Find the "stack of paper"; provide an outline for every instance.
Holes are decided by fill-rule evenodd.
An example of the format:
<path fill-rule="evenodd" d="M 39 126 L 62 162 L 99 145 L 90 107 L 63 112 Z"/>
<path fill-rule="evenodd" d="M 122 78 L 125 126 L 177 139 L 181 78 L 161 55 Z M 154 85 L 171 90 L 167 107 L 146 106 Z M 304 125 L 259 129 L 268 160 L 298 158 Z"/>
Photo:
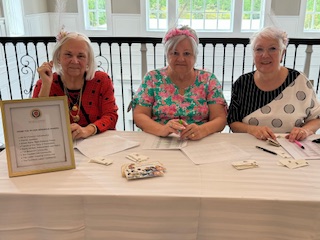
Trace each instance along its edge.
<path fill-rule="evenodd" d="M 109 136 L 107 137 L 88 138 L 77 142 L 74 146 L 74 148 L 78 149 L 82 154 L 92 159 L 94 159 L 98 157 L 110 155 L 131 148 L 138 146 L 141 143 L 137 142 L 128 140 L 119 136 Z"/>

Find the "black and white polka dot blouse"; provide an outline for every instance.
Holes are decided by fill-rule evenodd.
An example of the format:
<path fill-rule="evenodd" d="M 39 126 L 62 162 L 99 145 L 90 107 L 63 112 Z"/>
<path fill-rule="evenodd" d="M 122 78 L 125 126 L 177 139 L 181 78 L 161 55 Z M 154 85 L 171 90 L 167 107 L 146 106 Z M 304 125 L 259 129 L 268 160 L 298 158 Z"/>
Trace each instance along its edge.
<path fill-rule="evenodd" d="M 293 127 L 300 127 L 306 122 L 312 119 L 318 118 L 320 114 L 320 106 L 311 83 L 304 74 L 292 69 L 288 69 L 288 76 L 282 85 L 273 91 L 261 91 L 256 85 L 253 78 L 254 72 L 247 73 L 239 77 L 233 86 L 231 101 L 228 114 L 228 123 L 230 124 L 234 122 L 243 122 L 251 125 L 262 126 L 267 126 L 277 133 L 281 133 L 290 132 Z"/>

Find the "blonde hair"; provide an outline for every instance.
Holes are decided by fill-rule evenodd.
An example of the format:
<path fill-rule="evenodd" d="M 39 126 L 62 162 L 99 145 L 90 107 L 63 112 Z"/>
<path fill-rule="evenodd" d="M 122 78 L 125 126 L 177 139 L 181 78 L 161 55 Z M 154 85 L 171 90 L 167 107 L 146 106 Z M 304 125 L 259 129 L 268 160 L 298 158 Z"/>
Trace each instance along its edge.
<path fill-rule="evenodd" d="M 91 80 L 94 76 L 96 69 L 96 65 L 93 48 L 92 47 L 91 42 L 89 38 L 83 34 L 75 32 L 65 32 L 63 31 L 58 34 L 57 38 L 57 42 L 54 48 L 53 53 L 53 65 L 55 69 L 58 74 L 63 75 L 63 71 L 61 66 L 59 63 L 61 48 L 68 40 L 73 39 L 77 39 L 79 38 L 87 43 L 88 51 L 88 64 L 86 72 L 86 80 Z"/>

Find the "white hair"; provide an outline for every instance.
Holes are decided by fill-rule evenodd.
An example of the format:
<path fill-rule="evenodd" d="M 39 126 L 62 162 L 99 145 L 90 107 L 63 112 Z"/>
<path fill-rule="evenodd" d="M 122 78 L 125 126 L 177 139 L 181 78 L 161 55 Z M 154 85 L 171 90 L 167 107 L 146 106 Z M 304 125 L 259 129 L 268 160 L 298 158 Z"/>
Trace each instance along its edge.
<path fill-rule="evenodd" d="M 87 43 L 88 49 L 88 64 L 86 72 L 86 80 L 89 80 L 93 78 L 96 70 L 96 65 L 93 48 L 92 47 L 91 42 L 89 38 L 83 34 L 75 32 L 69 32 L 71 33 L 66 33 L 64 37 L 56 43 L 56 44 L 53 51 L 53 65 L 57 73 L 61 75 L 63 73 L 61 65 L 59 63 L 61 48 L 67 41 L 71 39 L 75 39 L 79 38 Z"/>
<path fill-rule="evenodd" d="M 258 39 L 265 38 L 269 38 L 274 39 L 279 41 L 279 45 L 282 50 L 285 50 L 287 47 L 289 40 L 286 32 L 280 29 L 273 26 L 269 26 L 265 27 L 259 31 L 253 34 L 250 39 L 250 43 L 253 50 L 255 47 L 257 38 Z"/>

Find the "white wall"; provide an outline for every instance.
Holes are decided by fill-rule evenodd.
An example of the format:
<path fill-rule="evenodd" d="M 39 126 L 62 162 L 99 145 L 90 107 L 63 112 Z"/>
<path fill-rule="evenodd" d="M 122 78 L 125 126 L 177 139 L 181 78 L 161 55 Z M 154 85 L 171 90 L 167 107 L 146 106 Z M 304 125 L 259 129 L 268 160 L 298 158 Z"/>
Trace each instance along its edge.
<path fill-rule="evenodd" d="M 110 0 L 108 7 L 111 11 L 111 15 L 109 19 L 110 26 L 110 31 L 88 31 L 84 30 L 82 0 L 59 0 L 66 1 L 66 12 L 57 17 L 54 13 L 55 6 L 55 2 L 51 0 L 22 0 L 24 4 L 25 18 L 27 22 L 26 27 L 26 35 L 30 36 L 35 35 L 55 35 L 62 24 L 67 25 L 70 31 L 79 31 L 91 36 L 131 36 L 138 37 L 142 36 L 151 37 L 162 37 L 165 32 L 145 32 L 145 16 L 144 12 L 145 6 L 145 0 Z M 320 38 L 320 30 L 316 33 L 303 33 L 304 11 L 307 0 L 266 0 L 266 6 L 265 25 L 276 25 L 286 30 L 290 38 Z M 212 32 L 210 33 L 199 33 L 199 37 L 248 37 L 253 33 L 242 33 L 238 32 L 228 33 L 220 33 Z"/>

